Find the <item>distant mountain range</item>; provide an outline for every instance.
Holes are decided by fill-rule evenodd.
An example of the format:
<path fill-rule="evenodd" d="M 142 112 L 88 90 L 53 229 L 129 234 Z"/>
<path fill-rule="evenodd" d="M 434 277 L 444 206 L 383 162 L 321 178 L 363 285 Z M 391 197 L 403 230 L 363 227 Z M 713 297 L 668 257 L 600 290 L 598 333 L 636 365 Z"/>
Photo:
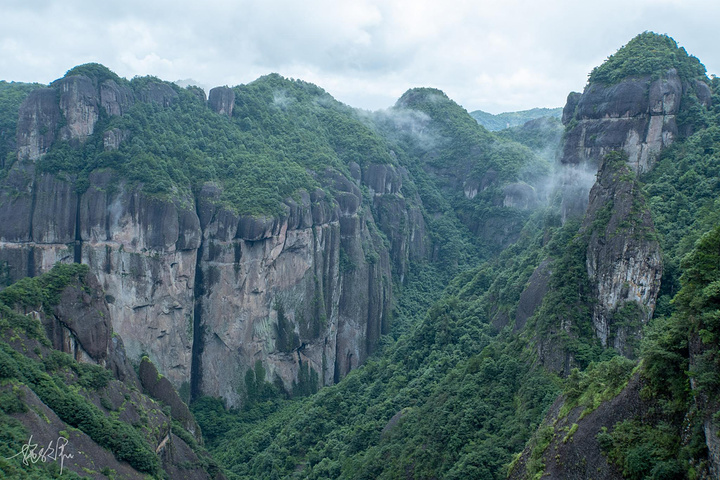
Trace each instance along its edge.
<path fill-rule="evenodd" d="M 513 112 L 507 112 L 496 115 L 479 110 L 477 110 L 469 113 L 477 122 L 490 131 L 497 131 L 516 126 L 522 125 L 528 121 L 543 117 L 548 117 L 561 118 L 562 114 L 562 108 L 535 108 L 528 110 Z"/>

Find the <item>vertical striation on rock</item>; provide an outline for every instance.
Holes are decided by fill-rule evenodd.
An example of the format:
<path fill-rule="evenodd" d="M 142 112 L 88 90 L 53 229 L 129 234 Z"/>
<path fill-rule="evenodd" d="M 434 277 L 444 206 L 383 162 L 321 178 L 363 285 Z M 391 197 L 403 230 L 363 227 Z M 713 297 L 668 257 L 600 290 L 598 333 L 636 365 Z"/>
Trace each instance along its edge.
<path fill-rule="evenodd" d="M 209 91 L 208 105 L 212 110 L 221 115 L 225 115 L 231 118 L 234 106 L 235 98 L 234 91 L 228 87 L 215 87 Z"/>
<path fill-rule="evenodd" d="M 587 213 L 581 228 L 589 235 L 586 258 L 587 271 L 596 301 L 593 307 L 593 323 L 596 335 L 604 346 L 612 346 L 626 356 L 634 357 L 642 326 L 652 317 L 659 291 L 662 274 L 662 257 L 653 222 L 633 173 L 628 166 L 625 155 L 616 152 L 607 155 L 602 161 L 596 182 L 591 191 Z"/>
<path fill-rule="evenodd" d="M 566 128 L 561 164 L 567 167 L 562 183 L 565 190 L 562 209 L 564 218 L 582 216 L 587 204 L 587 186 L 579 172 L 597 170 L 603 157 L 613 151 L 623 151 L 627 156 L 627 164 L 637 174 L 650 170 L 660 152 L 671 144 L 679 136 L 678 118 L 684 98 L 696 97 L 702 105 L 709 105 L 708 85 L 702 81 L 683 81 L 673 67 L 658 78 L 649 76 L 631 77 L 613 85 L 590 83 L 582 94 L 570 93 L 563 111 L 562 121 Z"/>
<path fill-rule="evenodd" d="M 409 175 L 404 169 L 385 163 L 350 164 L 350 177 L 332 168 L 313 174 L 320 187 L 285 199 L 282 213 L 262 216 L 239 215 L 223 201 L 222 188 L 209 182 L 192 195 L 176 192 L 166 196 L 148 195 L 141 184 L 129 182 L 110 169 L 97 169 L 81 180 L 72 175 L 62 176 L 41 171 L 36 163 L 55 141 L 67 141 L 77 147 L 91 137 L 100 137 L 104 151 L 120 150 L 131 132 L 118 127 L 96 132 L 104 118 L 123 115 L 138 101 L 169 107 L 180 95 L 173 87 L 148 77 L 131 87 L 96 66 L 81 69 L 28 96 L 21 108 L 17 135 L 19 158 L 0 186 L 0 261 L 6 262 L 13 280 L 49 270 L 57 261 L 86 263 L 104 291 L 113 330 L 124 340 L 124 358 L 137 363 L 145 354 L 175 388 L 188 387 L 192 396 L 209 395 L 223 397 L 229 406 L 238 406 L 246 399 L 245 378 L 247 371 L 261 365 L 268 379 L 290 392 L 312 390 L 339 380 L 371 355 L 381 334 L 389 332 L 393 273 L 402 281 L 409 260 L 425 258 L 430 251 L 419 197 L 405 198 L 402 185 Z M 208 108 L 232 118 L 235 91 L 224 86 L 211 90 Z M 369 202 L 363 198 L 362 185 L 370 192 Z"/>

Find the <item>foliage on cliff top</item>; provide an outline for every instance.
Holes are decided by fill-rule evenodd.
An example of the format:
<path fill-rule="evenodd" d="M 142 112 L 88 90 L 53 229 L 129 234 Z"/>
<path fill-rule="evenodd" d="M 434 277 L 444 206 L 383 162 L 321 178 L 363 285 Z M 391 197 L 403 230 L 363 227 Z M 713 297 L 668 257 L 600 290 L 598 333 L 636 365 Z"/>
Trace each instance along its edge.
<path fill-rule="evenodd" d="M 653 216 L 663 253 L 663 275 L 657 311 L 659 315 L 668 315 L 673 307 L 670 301 L 680 288 L 681 261 L 692 249 L 701 236 L 720 222 L 720 126 L 720 79 L 713 79 L 711 86 L 713 93 L 713 102 L 710 108 L 699 111 L 699 125 L 691 136 L 663 151 L 652 171 L 642 177 L 643 189 Z"/>
<path fill-rule="evenodd" d="M 60 295 L 63 290 L 74 281 L 79 281 L 87 274 L 89 269 L 88 265 L 74 264 L 57 264 L 49 272 L 37 277 L 26 277 L 11 285 L 0 292 L 0 302 L 13 308 L 18 307 L 29 308 L 42 306 L 48 311 L 60 301 Z"/>
<path fill-rule="evenodd" d="M 593 69 L 589 76 L 589 83 L 597 83 L 612 85 L 630 77 L 653 76 L 658 78 L 664 75 L 666 71 L 672 68 L 676 69 L 681 79 L 686 80 L 703 79 L 707 80 L 705 67 L 696 57 L 689 55 L 683 47 L 679 47 L 673 38 L 647 31 L 636 36 L 614 54 L 609 57 L 603 64 Z"/>
<path fill-rule="evenodd" d="M 91 77 L 98 84 L 107 78 L 129 85 L 138 98 L 152 84 L 165 84 L 177 95 L 168 106 L 138 101 L 118 118 L 101 115 L 94 134 L 80 146 L 72 146 L 66 142 L 58 142 L 39 162 L 40 170 L 78 176 L 79 191 L 87 184 L 87 176 L 95 169 L 111 167 L 132 184 L 141 185 L 147 193 L 164 196 L 190 196 L 208 180 L 223 186 L 222 202 L 240 214 L 277 214 L 282 212 L 282 201 L 302 188 L 311 191 L 321 184 L 324 170 L 330 167 L 349 175 L 348 164 L 394 163 L 387 144 L 367 122 L 361 121 L 359 113 L 335 100 L 323 90 L 312 84 L 271 74 L 245 85 L 234 87 L 235 103 L 232 118 L 214 113 L 192 89 L 183 89 L 153 77 L 137 77 L 128 83 L 100 64 L 85 64 L 70 70 L 67 75 L 81 74 Z M 122 141 L 118 150 L 105 151 L 102 134 L 116 128 L 130 137 Z"/>
<path fill-rule="evenodd" d="M 104 65 L 97 63 L 85 63 L 87 64 L 78 65 L 67 71 L 63 78 L 76 75 L 83 75 L 89 77 L 97 86 L 107 80 L 112 80 L 119 84 L 126 84 L 129 82 L 125 79 L 120 77 Z"/>

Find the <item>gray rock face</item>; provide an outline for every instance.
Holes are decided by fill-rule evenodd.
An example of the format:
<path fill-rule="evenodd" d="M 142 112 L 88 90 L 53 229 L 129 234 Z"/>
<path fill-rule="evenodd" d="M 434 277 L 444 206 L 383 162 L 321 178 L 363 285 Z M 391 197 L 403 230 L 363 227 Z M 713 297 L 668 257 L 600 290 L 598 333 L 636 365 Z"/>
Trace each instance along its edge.
<path fill-rule="evenodd" d="M 557 480 L 582 480 L 591 478 L 605 480 L 620 480 L 624 478 L 618 467 L 608 461 L 602 450 L 596 437 L 605 428 L 611 431 L 616 423 L 642 416 L 644 411 L 640 395 L 642 383 L 637 373 L 630 380 L 621 393 L 611 400 L 601 403 L 599 407 L 590 413 L 585 415 L 583 406 L 573 408 L 566 416 L 561 416 L 560 412 L 566 400 L 560 396 L 550 408 L 540 428 L 553 427 L 553 435 L 549 446 L 541 453 L 544 466 L 542 478 Z M 508 479 L 517 480 L 528 478 L 528 465 L 531 459 L 531 447 L 527 446 L 508 474 Z"/>
<path fill-rule="evenodd" d="M 593 310 L 593 322 L 596 334 L 604 346 L 612 346 L 628 357 L 634 357 L 633 339 L 639 340 L 642 325 L 650 319 L 654 311 L 662 274 L 662 266 L 660 246 L 655 238 L 654 224 L 632 173 L 621 157 L 616 161 L 606 160 L 601 167 L 596 184 L 592 187 L 587 213 L 581 229 L 589 233 L 586 261 L 587 270 L 596 300 Z"/>
<path fill-rule="evenodd" d="M 590 84 L 581 96 L 571 95 L 564 110 L 563 121 L 568 127 L 562 162 L 566 164 L 582 164 L 599 165 L 599 160 L 607 153 L 614 150 L 622 150 L 628 154 L 628 162 L 635 172 L 646 171 L 651 168 L 655 158 L 661 149 L 669 145 L 677 135 L 676 116 L 679 110 L 683 89 L 682 83 L 675 70 L 669 70 L 663 78 L 653 81 L 648 78 L 629 79 L 612 86 Z"/>
<path fill-rule="evenodd" d="M 48 270 L 54 263 L 78 260 L 89 265 L 105 293 L 112 329 L 124 339 L 124 358 L 136 362 L 145 354 L 177 389 L 186 383 L 194 385 L 194 393 L 221 396 L 231 405 L 241 405 L 245 395 L 244 374 L 260 360 L 269 380 L 278 379 L 290 392 L 299 381 L 302 367 L 316 375 L 320 386 L 334 383 L 367 359 L 382 332 L 387 332 L 391 302 L 391 265 L 404 272 L 407 259 L 427 252 L 422 216 L 418 208 L 407 205 L 399 192 L 376 194 L 377 205 L 390 205 L 378 224 L 363 203 L 359 186 L 335 171 L 324 172 L 323 180 L 337 192 L 333 201 L 321 190 L 300 194 L 298 200 L 288 200 L 285 212 L 277 217 L 239 217 L 218 203 L 221 192 L 215 185 L 206 185 L 196 198 L 160 199 L 143 194 L 140 188 L 130 188 L 107 170 L 91 173 L 87 190 L 78 197 L 72 179 L 63 180 L 48 174 L 35 174 L 33 165 L 16 164 L 0 188 L 0 216 L 4 216 L 0 234 L 0 261 L 8 262 L 14 279 Z M 385 230 L 393 245 L 388 250 L 379 232 Z M 408 224 L 398 229 L 396 218 Z"/>
<path fill-rule="evenodd" d="M 245 372 L 260 360 L 269 378 L 278 378 L 289 392 L 299 380 L 301 367 L 317 375 L 319 385 L 332 384 L 364 361 L 382 332 L 386 331 L 391 298 L 389 255 L 375 229 L 373 217 L 360 209 L 362 200 L 358 186 L 330 169 L 322 177 L 337 191 L 336 202 L 331 203 L 321 191 L 300 195 L 300 201 L 288 200 L 286 214 L 280 217 L 238 217 L 214 202 L 219 194 L 218 188 L 207 184 L 198 198 L 198 210 L 203 232 L 203 241 L 198 266 L 201 289 L 198 293 L 195 319 L 200 325 L 201 347 L 198 351 L 194 392 L 220 396 L 233 405 L 241 403 L 245 394 L 243 382 Z M 228 383 L 228 378 L 241 380 Z"/>
<path fill-rule="evenodd" d="M 233 112 L 235 97 L 234 91 L 228 87 L 215 87 L 209 91 L 208 105 L 212 110 L 219 114 L 231 117 Z"/>
<path fill-rule="evenodd" d="M 58 139 L 78 142 L 82 142 L 92 134 L 99 117 L 101 107 L 110 116 L 122 115 L 135 101 L 133 92 L 129 87 L 118 85 L 114 80 L 107 80 L 97 87 L 90 78 L 83 75 L 76 75 L 63 78 L 53 83 L 50 88 L 33 91 L 20 106 L 17 133 L 18 158 L 34 161 L 47 152 L 54 141 Z M 125 138 L 121 131 L 109 133 L 105 140 L 105 149 L 117 149 L 120 142 Z M 168 103 L 161 94 L 150 88 L 149 101 Z M 173 90 L 172 94 L 177 95 Z"/>
<path fill-rule="evenodd" d="M 111 116 L 121 116 L 126 110 L 132 106 L 135 101 L 134 95 L 131 89 L 126 86 L 121 86 L 112 80 L 105 80 L 100 87 L 100 106 L 105 109 L 106 113 Z"/>
<path fill-rule="evenodd" d="M 543 298 L 549 289 L 549 281 L 552 273 L 551 269 L 552 263 L 551 259 L 546 259 L 537 267 L 529 279 L 526 287 L 521 294 L 518 302 L 515 323 L 513 331 L 517 332 L 523 329 L 527 321 L 541 304 Z"/>
<path fill-rule="evenodd" d="M 627 79 L 613 86 L 590 84 L 582 94 L 570 93 L 561 119 L 566 126 L 565 139 L 561 163 L 568 168 L 562 182 L 565 190 L 562 207 L 563 219 L 581 216 L 585 210 L 587 198 L 586 182 L 579 182 L 577 176 L 586 171 L 595 172 L 604 156 L 611 151 L 624 151 L 628 156 L 628 164 L 635 173 L 645 172 L 651 169 L 659 153 L 673 142 L 678 135 L 677 117 L 684 95 L 695 94 L 703 106 L 710 103 L 709 88 L 705 82 L 683 83 L 675 70 L 671 68 L 661 79 L 653 80 L 649 77 Z"/>
<path fill-rule="evenodd" d="M 318 181 L 334 192 L 332 199 L 320 188 L 286 200 L 284 211 L 275 216 L 238 216 L 220 203 L 222 193 L 216 185 L 206 184 L 196 197 L 162 199 L 144 194 L 141 186 L 131 187 L 108 170 L 92 172 L 87 190 L 78 195 L 74 179 L 36 173 L 34 163 L 58 138 L 80 143 L 93 133 L 102 108 L 107 115 L 121 115 L 137 101 L 170 105 L 179 95 L 170 85 L 150 81 L 134 95 L 132 90 L 109 79 L 98 85 L 86 76 L 70 76 L 30 95 L 21 108 L 18 141 L 20 157 L 0 186 L 0 262 L 7 262 L 13 280 L 47 271 L 57 262 L 81 262 L 87 264 L 105 292 L 111 327 L 124 341 L 123 359 L 138 363 L 145 354 L 174 387 L 189 386 L 193 395 L 221 396 L 234 407 L 245 400 L 245 375 L 259 360 L 269 381 L 279 382 L 290 392 L 302 381 L 327 385 L 337 381 L 368 358 L 381 334 L 388 331 L 391 305 L 391 271 L 403 279 L 409 259 L 425 258 L 429 252 L 419 198 L 406 199 L 401 190 L 406 171 L 388 164 L 352 165 L 352 180 L 331 169 L 317 175 Z M 220 114 L 232 116 L 234 91 L 224 87 L 211 90 L 209 106 Z M 104 150 L 118 149 L 129 133 L 114 128 L 103 133 Z M 363 200 L 360 185 L 365 184 L 372 195 L 372 206 Z"/>
<path fill-rule="evenodd" d="M 17 136 L 18 158 L 22 159 L 37 160 L 42 154 L 46 153 L 56 138 L 58 126 L 62 115 L 58 103 L 55 89 L 48 88 L 36 90 L 30 93 L 20 107 L 17 130 Z"/>
<path fill-rule="evenodd" d="M 101 287 L 93 274 L 89 272 L 86 276 L 74 281 L 64 288 L 60 295 L 58 304 L 53 306 L 52 311 L 45 311 L 42 305 L 27 308 L 23 313 L 32 315 L 40 320 L 55 349 L 72 355 L 76 361 L 80 362 L 100 365 L 111 370 L 117 379 L 131 386 L 139 386 L 137 377 L 127 358 L 122 341 L 119 336 L 114 335 L 107 303 Z"/>
<path fill-rule="evenodd" d="M 60 91 L 59 106 L 67 123 L 60 130 L 61 139 L 83 141 L 93 133 L 95 124 L 99 117 L 99 96 L 96 88 L 91 80 L 84 76 L 68 76 L 56 82 L 56 88 Z"/>
<path fill-rule="evenodd" d="M 139 100 L 146 103 L 155 103 L 165 107 L 169 107 L 178 96 L 178 93 L 171 87 L 165 83 L 157 82 L 151 82 L 139 91 Z"/>

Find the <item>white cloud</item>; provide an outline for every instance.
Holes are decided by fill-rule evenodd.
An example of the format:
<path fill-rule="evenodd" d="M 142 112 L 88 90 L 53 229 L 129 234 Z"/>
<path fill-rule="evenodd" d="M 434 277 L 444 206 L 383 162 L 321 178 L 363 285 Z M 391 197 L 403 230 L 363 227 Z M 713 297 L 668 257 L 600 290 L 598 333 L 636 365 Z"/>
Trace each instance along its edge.
<path fill-rule="evenodd" d="M 591 3 L 566 0 L 447 0 L 443 2 L 422 0 L 211 0 L 204 2 L 127 0 L 119 3 L 82 0 L 20 2 L 12 0 L 4 5 L 0 26 L 0 79 L 48 82 L 63 75 L 66 70 L 80 63 L 99 61 L 125 77 L 151 74 L 170 80 L 192 78 L 205 85 L 244 84 L 271 71 L 316 83 L 345 103 L 370 110 L 390 106 L 408 87 L 437 86 L 466 108 L 498 112 L 542 106 L 562 106 L 569 91 L 582 89 L 589 71 L 635 35 L 646 30 L 669 34 L 704 62 L 711 73 L 720 71 L 720 55 L 715 46 L 716 19 L 720 18 L 720 3 L 708 0 L 611 0 Z"/>

